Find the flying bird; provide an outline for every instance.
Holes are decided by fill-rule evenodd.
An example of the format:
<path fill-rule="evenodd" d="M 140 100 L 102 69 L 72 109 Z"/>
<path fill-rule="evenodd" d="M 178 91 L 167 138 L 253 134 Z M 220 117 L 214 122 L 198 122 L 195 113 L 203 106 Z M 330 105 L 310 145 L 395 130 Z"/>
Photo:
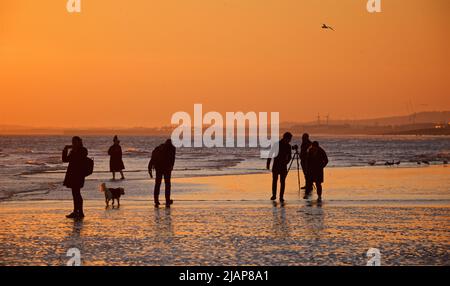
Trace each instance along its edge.
<path fill-rule="evenodd" d="M 333 31 L 335 30 L 330 26 L 325 25 L 327 24 L 323 24 L 321 28 L 324 29 L 329 29 Z"/>

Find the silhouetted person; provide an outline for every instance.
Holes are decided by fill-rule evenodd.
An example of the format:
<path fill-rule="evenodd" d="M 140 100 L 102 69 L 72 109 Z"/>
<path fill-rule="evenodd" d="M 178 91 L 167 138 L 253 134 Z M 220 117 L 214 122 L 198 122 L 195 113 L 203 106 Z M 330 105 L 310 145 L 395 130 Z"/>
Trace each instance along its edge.
<path fill-rule="evenodd" d="M 110 172 L 112 172 L 113 176 L 113 180 L 115 180 L 115 172 L 120 172 L 121 176 L 121 180 L 124 180 L 123 169 L 125 169 L 125 167 L 122 158 L 122 150 L 120 145 L 120 141 L 119 141 L 117 136 L 114 136 L 113 140 L 114 144 L 110 147 L 108 151 L 108 155 L 110 156 Z"/>
<path fill-rule="evenodd" d="M 317 191 L 318 198 L 318 202 L 321 202 L 322 198 L 322 184 L 324 180 L 324 169 L 328 163 L 328 158 L 325 151 L 320 147 L 318 142 L 314 141 L 309 149 L 308 149 L 306 162 L 307 176 L 307 183 L 305 195 L 305 200 L 311 194 L 313 187 L 313 183 L 315 183 Z"/>
<path fill-rule="evenodd" d="M 302 136 L 302 143 L 300 149 L 300 162 L 305 179 L 305 186 L 300 189 L 306 189 L 306 183 L 307 179 L 306 172 L 306 161 L 308 149 L 309 149 L 312 143 L 309 139 L 309 135 L 308 133 L 304 133 Z"/>
<path fill-rule="evenodd" d="M 72 137 L 72 145 L 66 145 L 62 153 L 62 161 L 69 164 L 66 173 L 63 185 L 67 187 L 72 189 L 72 193 L 73 199 L 74 209 L 72 213 L 66 216 L 68 218 L 84 218 L 83 205 L 83 199 L 81 195 L 81 189 L 84 185 L 86 172 L 85 169 L 85 164 L 88 153 L 88 151 L 83 145 L 82 140 L 79 136 Z"/>
<path fill-rule="evenodd" d="M 276 200 L 277 189 L 277 185 L 278 177 L 280 177 L 280 202 L 284 202 L 285 181 L 288 171 L 287 167 L 290 162 L 291 158 L 291 145 L 289 144 L 292 139 L 292 133 L 286 132 L 283 137 L 278 143 L 278 153 L 274 160 L 272 168 L 272 177 L 273 175 L 272 184 L 272 195 L 271 200 Z M 271 155 L 267 160 L 267 169 L 270 169 Z"/>
<path fill-rule="evenodd" d="M 155 168 L 156 172 L 155 184 L 154 189 L 154 197 L 155 207 L 158 207 L 160 205 L 159 198 L 160 188 L 163 176 L 164 177 L 165 187 L 165 192 L 166 206 L 169 207 L 174 201 L 170 199 L 171 189 L 171 174 L 175 162 L 176 148 L 172 143 L 171 139 L 167 139 L 165 143 L 160 145 L 153 150 L 151 159 L 148 166 L 148 170 L 151 178 L 153 178 L 152 169 Z"/>

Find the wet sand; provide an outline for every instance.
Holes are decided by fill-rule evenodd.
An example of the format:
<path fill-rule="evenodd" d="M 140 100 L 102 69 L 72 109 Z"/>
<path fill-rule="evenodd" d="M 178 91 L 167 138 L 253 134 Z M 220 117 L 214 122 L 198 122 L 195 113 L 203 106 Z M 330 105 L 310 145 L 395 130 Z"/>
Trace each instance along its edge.
<path fill-rule="evenodd" d="M 319 205 L 314 200 L 304 201 L 298 192 L 295 172 L 289 176 L 285 205 L 270 203 L 270 174 L 175 179 L 173 196 L 175 203 L 170 209 L 153 207 L 150 200 L 152 183 L 140 179 L 110 184 L 123 184 L 127 189 L 120 209 L 105 209 L 101 194 L 96 190 L 97 180 L 88 181 L 85 193 L 86 218 L 82 221 L 74 221 L 63 217 L 71 210 L 70 192 L 53 192 L 25 197 L 20 201 L 0 202 L 0 265 L 63 265 L 67 262 L 66 251 L 74 246 L 81 250 L 82 265 L 365 265 L 367 261 L 366 253 L 369 248 L 378 248 L 381 252 L 381 265 L 450 265 L 450 169 L 442 167 L 422 168 L 335 168 L 327 170 L 323 204 Z"/>

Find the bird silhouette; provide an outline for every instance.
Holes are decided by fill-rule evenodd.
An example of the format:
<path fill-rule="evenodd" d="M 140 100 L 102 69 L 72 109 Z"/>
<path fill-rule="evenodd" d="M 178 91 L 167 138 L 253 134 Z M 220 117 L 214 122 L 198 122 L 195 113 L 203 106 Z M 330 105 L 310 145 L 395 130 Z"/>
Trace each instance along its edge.
<path fill-rule="evenodd" d="M 327 24 L 323 24 L 321 28 L 324 29 L 329 29 L 333 31 L 335 30 L 330 26 L 325 25 Z"/>

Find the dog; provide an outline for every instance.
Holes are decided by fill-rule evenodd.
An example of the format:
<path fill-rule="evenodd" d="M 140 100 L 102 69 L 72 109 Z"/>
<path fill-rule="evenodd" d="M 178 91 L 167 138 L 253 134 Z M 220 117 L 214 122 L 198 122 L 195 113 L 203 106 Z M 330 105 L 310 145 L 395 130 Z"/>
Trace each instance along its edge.
<path fill-rule="evenodd" d="M 112 207 L 114 207 L 114 200 L 117 200 L 118 207 L 120 207 L 120 197 L 125 194 L 124 188 L 107 188 L 105 183 L 103 183 L 98 187 L 100 187 L 100 191 L 104 193 L 106 206 L 107 208 L 109 205 L 109 203 L 112 199 Z"/>

